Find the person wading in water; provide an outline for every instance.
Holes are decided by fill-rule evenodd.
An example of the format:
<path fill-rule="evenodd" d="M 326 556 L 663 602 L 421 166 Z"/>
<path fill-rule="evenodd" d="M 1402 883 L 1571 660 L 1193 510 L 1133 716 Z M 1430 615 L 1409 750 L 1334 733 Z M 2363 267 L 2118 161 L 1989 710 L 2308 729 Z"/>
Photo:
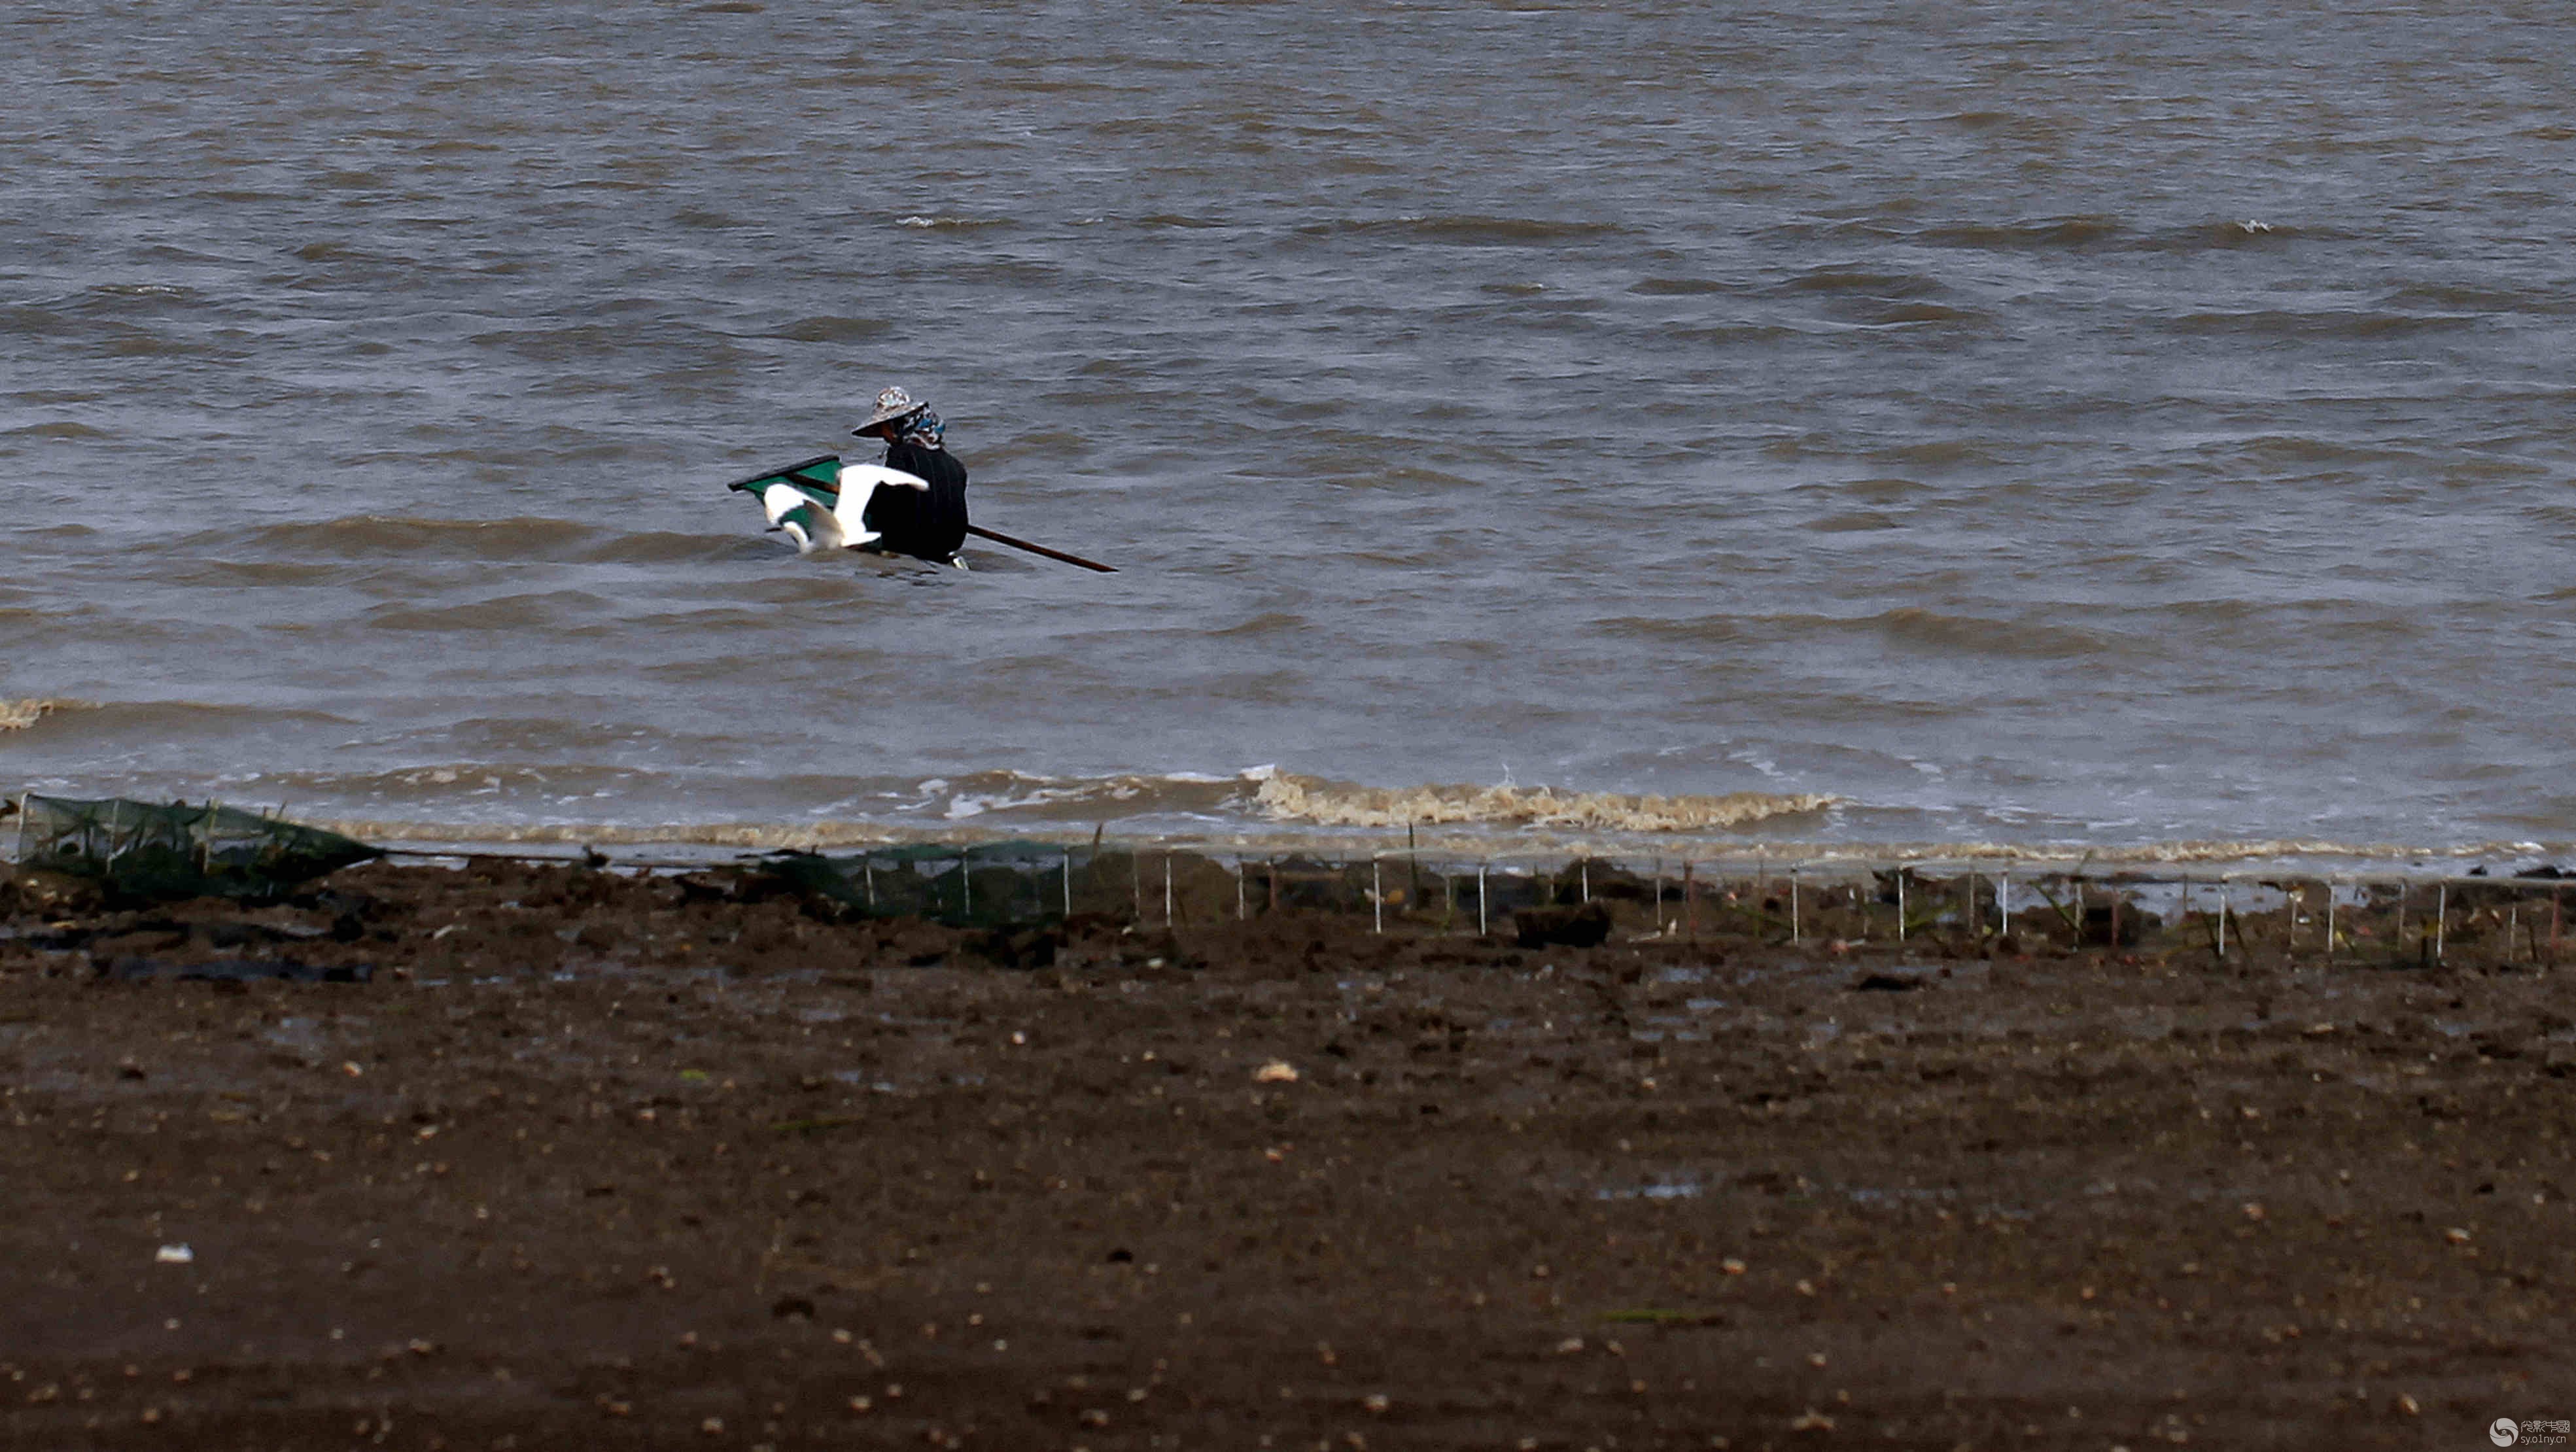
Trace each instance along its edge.
<path fill-rule="evenodd" d="M 966 498 L 967 469 L 943 448 L 944 423 L 926 405 L 915 402 L 903 388 L 888 388 L 877 396 L 873 410 L 852 435 L 886 442 L 884 466 L 923 481 L 923 489 L 880 487 L 866 506 L 861 526 L 882 536 L 867 548 L 880 552 L 913 556 L 945 564 L 961 564 L 955 557 L 969 526 Z"/>

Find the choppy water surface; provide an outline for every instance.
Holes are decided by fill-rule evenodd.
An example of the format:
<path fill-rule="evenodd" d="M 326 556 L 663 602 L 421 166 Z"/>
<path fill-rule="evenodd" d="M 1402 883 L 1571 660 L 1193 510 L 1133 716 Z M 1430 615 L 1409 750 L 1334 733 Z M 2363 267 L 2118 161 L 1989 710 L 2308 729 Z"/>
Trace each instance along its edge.
<path fill-rule="evenodd" d="M 1969 5 L 1001 4 L 863 10 L 793 4 L 163 4 L 13 7 L 0 36 L 0 786 L 285 803 L 302 816 L 479 833 L 784 838 L 935 824 L 1341 830 L 1410 821 L 1832 842 L 2564 844 L 2576 836 L 2571 318 L 2576 318 L 2576 25 L 2556 6 Z M 792 555 L 725 481 L 842 444 L 867 395 L 893 382 L 934 400 L 973 475 L 978 522 L 1115 561 L 1111 577 L 982 549 L 969 576 Z"/>

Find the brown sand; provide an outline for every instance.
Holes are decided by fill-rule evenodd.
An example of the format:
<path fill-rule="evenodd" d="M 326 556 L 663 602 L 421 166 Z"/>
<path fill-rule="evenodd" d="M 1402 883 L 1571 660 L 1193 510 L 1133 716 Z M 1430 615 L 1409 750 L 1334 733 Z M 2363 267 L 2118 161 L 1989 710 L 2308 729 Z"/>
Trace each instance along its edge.
<path fill-rule="evenodd" d="M 1367 918 L 1288 916 L 1174 932 L 1086 921 L 1037 969 L 1053 942 L 860 921 L 663 879 L 489 864 L 349 871 L 304 906 L 113 914 L 19 905 L 0 951 L 0 1445 L 11 1447 L 938 1447 L 1042 1448 L 2475 1447 L 2492 1419 L 2576 1416 L 2569 1025 L 2564 979 L 2522 966 L 2320 966 L 2199 950 L 1783 946 L 1740 937 L 1522 950 L 1505 938 L 1372 936 Z M 210 982 L 151 975 L 182 967 L 372 971 L 367 982 Z"/>

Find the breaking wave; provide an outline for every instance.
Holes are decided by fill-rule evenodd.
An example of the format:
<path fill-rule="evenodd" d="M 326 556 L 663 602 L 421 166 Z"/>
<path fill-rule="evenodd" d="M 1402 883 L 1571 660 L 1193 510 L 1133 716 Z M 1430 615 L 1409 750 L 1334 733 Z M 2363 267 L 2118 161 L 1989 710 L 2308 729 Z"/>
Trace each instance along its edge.
<path fill-rule="evenodd" d="M 1417 824 L 1515 826 L 1622 832 L 1685 832 L 1741 828 L 1783 816 L 1819 812 L 1839 802 L 1831 795 L 1741 792 L 1715 796 L 1661 796 L 1565 791 L 1542 787 L 1460 785 L 1372 788 L 1275 773 L 1261 780 L 1254 797 L 1259 808 L 1274 819 L 1341 827 L 1397 827 Z"/>
<path fill-rule="evenodd" d="M 0 699 L 0 731 L 27 730 L 46 716 L 62 711 L 78 708 L 83 703 L 39 698 L 14 700 Z"/>

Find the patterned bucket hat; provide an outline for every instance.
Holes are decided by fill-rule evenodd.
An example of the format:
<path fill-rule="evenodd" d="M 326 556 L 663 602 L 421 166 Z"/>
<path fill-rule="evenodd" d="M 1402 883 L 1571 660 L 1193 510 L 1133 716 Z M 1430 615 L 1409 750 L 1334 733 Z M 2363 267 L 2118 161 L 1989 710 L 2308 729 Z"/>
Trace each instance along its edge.
<path fill-rule="evenodd" d="M 900 419 L 919 411 L 926 406 L 913 400 L 907 392 L 900 388 L 888 388 L 876 396 L 874 409 L 852 433 L 856 436 L 863 436 L 867 431 L 887 422 Z"/>

